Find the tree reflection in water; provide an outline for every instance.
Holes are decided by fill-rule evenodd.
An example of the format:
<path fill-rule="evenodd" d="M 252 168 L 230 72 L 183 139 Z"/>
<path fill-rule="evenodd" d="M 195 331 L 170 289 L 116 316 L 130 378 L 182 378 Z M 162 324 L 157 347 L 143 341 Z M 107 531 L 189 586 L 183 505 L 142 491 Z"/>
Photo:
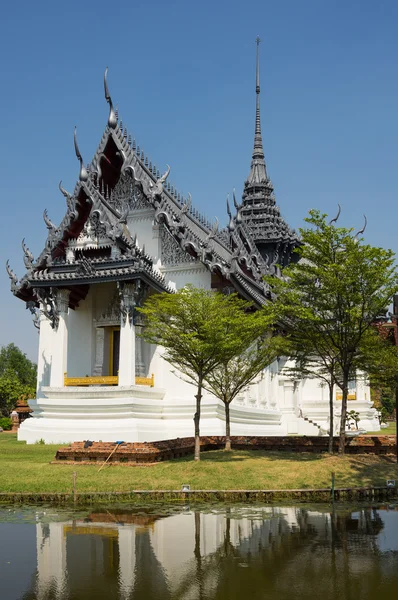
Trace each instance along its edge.
<path fill-rule="evenodd" d="M 381 552 L 379 542 L 384 524 L 384 511 L 361 507 L 357 512 L 348 511 L 324 512 L 296 507 L 232 507 L 206 511 L 176 511 L 172 516 L 134 511 L 93 513 L 83 520 L 37 525 L 38 570 L 34 582 L 22 600 L 98 600 L 102 598 L 124 600 L 232 600 L 245 598 L 274 600 L 320 598 L 324 600 L 377 599 L 382 594 L 384 600 L 396 598 L 398 581 L 398 544 L 387 552 Z M 398 512 L 394 512 L 394 526 L 398 535 Z"/>

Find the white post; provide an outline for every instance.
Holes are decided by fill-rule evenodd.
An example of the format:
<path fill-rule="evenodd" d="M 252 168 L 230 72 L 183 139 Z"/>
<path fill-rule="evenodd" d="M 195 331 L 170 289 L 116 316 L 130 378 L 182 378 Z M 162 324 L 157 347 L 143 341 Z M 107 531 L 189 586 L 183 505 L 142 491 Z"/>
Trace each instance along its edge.
<path fill-rule="evenodd" d="M 284 400 L 284 404 L 282 408 L 281 406 L 281 411 L 284 415 L 284 420 L 287 426 L 287 434 L 297 434 L 298 432 L 297 418 L 296 414 L 295 391 L 295 382 L 289 379 L 284 379 L 283 382 Z"/>
<path fill-rule="evenodd" d="M 104 327 L 96 327 L 96 344 L 95 349 L 96 353 L 95 364 L 93 372 L 93 376 L 100 376 L 104 375 L 103 368 L 104 370 L 104 352 L 105 344 L 104 346 L 105 336 L 105 332 Z"/>
<path fill-rule="evenodd" d="M 120 340 L 119 363 L 119 375 L 118 386 L 130 386 L 135 385 L 135 328 L 133 320 L 133 315 L 135 303 L 135 284 L 124 284 L 121 289 L 121 317 Z"/>
<path fill-rule="evenodd" d="M 145 363 L 143 359 L 143 342 L 142 338 L 138 337 L 136 339 L 136 371 L 138 376 L 142 377 L 146 377 L 146 372 Z M 137 324 L 136 329 L 136 333 L 141 334 L 142 332 L 142 326 Z"/>
<path fill-rule="evenodd" d="M 51 362 L 52 342 L 52 334 L 53 334 L 50 320 L 45 315 L 43 311 L 43 303 L 40 303 L 40 319 L 39 342 L 38 356 L 37 377 L 37 398 L 40 398 L 42 388 L 50 385 Z"/>
<path fill-rule="evenodd" d="M 56 293 L 56 298 L 55 302 L 58 315 L 58 324 L 56 322 L 53 330 L 51 371 L 50 382 L 51 387 L 64 387 L 64 375 L 67 370 L 67 349 L 68 327 L 68 305 L 70 292 L 66 289 L 58 289 Z"/>

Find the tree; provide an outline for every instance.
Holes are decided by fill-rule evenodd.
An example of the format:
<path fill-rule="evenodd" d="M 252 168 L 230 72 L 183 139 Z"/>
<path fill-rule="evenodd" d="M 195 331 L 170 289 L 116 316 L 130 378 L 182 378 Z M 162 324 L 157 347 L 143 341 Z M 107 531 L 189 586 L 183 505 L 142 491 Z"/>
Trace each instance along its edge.
<path fill-rule="evenodd" d="M 7 346 L 1 348 L 0 353 L 0 412 L 6 416 L 10 413 L 19 399 L 26 399 L 35 395 L 37 371 L 36 365 L 26 357 L 18 347 L 11 343 Z"/>
<path fill-rule="evenodd" d="M 143 308 L 138 310 L 145 316 L 145 325 L 142 336 L 147 342 L 162 346 L 165 350 L 163 358 L 178 369 L 177 375 L 197 385 L 196 402 L 196 411 L 194 416 L 195 436 L 195 460 L 200 460 L 200 417 L 202 393 L 205 380 L 214 369 L 234 356 L 241 353 L 244 349 L 236 340 L 236 333 L 241 324 L 244 311 L 249 309 L 249 303 L 240 299 L 234 294 L 227 296 L 217 292 L 188 286 L 173 294 L 162 293 L 150 296 L 146 301 Z"/>
<path fill-rule="evenodd" d="M 393 251 L 367 245 L 349 229 L 336 226 L 332 220 L 328 225 L 326 215 L 312 209 L 306 221 L 311 227 L 300 229 L 302 244 L 297 250 L 300 260 L 284 269 L 283 278 L 267 278 L 274 297 L 274 314 L 288 334 L 290 343 L 297 349 L 304 343 L 313 354 L 322 358 L 324 366 L 342 392 L 342 400 L 339 445 L 339 453 L 343 454 L 345 446 L 345 426 L 347 407 L 348 385 L 353 373 L 364 365 L 366 352 L 370 349 L 363 342 L 377 316 L 385 314 L 393 295 L 398 290 L 398 280 Z M 337 370 L 331 367 L 334 360 L 337 364 Z M 373 343 L 369 336 L 368 343 Z"/>
<path fill-rule="evenodd" d="M 270 317 L 265 318 L 261 311 L 244 314 L 236 325 L 238 326 L 235 335 L 235 342 L 245 349 L 241 354 L 224 359 L 220 364 L 205 377 L 204 387 L 222 401 L 225 407 L 226 433 L 225 451 L 231 451 L 230 428 L 230 404 L 242 391 L 246 390 L 262 370 L 276 359 L 279 355 L 283 354 L 283 339 L 279 336 L 272 337 L 269 335 L 265 335 L 265 331 L 269 330 L 272 324 Z"/>

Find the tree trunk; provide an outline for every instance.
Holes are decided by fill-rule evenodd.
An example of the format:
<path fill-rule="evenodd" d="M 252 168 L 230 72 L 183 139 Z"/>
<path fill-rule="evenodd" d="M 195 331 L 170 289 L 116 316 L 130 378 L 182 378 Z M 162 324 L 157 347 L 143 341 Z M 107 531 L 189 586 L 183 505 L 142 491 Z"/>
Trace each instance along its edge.
<path fill-rule="evenodd" d="M 329 387 L 329 408 L 330 412 L 329 423 L 329 454 L 333 454 L 333 438 L 334 426 L 334 422 L 333 407 L 334 409 L 333 400 L 333 384 L 334 383 L 330 382 Z"/>
<path fill-rule="evenodd" d="M 225 402 L 225 409 L 226 429 L 226 436 L 225 447 L 225 451 L 231 451 L 230 429 L 230 411 L 229 402 Z"/>
<path fill-rule="evenodd" d="M 344 374 L 343 379 L 342 399 L 341 416 L 340 428 L 339 443 L 339 449 L 338 451 L 340 455 L 344 455 L 345 451 L 345 441 L 346 435 L 345 437 L 346 420 L 347 408 L 348 386 L 348 375 Z"/>
<path fill-rule="evenodd" d="M 200 430 L 199 426 L 200 420 L 201 400 L 202 396 L 202 381 L 200 378 L 198 385 L 196 397 L 196 411 L 194 416 L 195 438 L 195 445 L 194 458 L 196 461 L 200 460 Z"/>

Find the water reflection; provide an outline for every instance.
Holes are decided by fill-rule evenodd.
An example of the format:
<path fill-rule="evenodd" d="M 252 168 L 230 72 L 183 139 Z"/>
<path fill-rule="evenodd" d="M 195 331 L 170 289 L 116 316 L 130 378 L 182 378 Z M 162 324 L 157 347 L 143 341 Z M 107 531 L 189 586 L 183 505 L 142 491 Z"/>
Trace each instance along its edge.
<path fill-rule="evenodd" d="M 103 510 L 52 521 L 36 514 L 36 550 L 37 569 L 24 593 L 16 595 L 15 579 L 7 575 L 7 561 L 0 565 L 0 597 L 4 600 L 89 600 L 93 599 L 144 600 L 203 600 L 313 598 L 350 600 L 357 599 L 396 598 L 398 582 L 398 510 L 363 508 L 357 511 L 326 512 L 298 507 L 233 507 L 204 511 L 193 511 L 188 508 L 175 510 L 174 514 L 149 511 Z M 4 547 L 11 553 L 17 550 L 20 558 L 24 554 L 20 540 L 18 549 L 13 542 L 13 531 L 22 524 L 7 523 L 6 538 L 0 526 L 2 552 L 0 558 L 3 563 Z M 20 559 L 19 570 L 23 571 L 25 563 Z"/>

